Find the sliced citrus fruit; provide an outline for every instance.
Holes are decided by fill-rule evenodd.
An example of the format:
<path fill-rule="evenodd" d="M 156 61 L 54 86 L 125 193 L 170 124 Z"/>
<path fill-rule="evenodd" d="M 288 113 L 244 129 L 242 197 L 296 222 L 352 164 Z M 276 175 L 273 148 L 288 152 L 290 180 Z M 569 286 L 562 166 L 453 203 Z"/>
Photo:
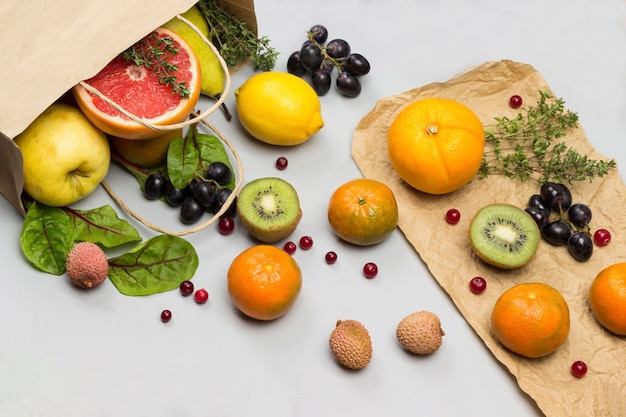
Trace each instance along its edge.
<path fill-rule="evenodd" d="M 93 77 L 84 81 L 127 112 L 139 118 L 148 125 L 164 126 L 182 123 L 193 111 L 201 92 L 201 78 L 199 61 L 194 51 L 182 38 L 171 31 L 163 28 L 158 28 L 135 44 L 132 48 L 140 53 L 147 63 L 137 65 L 135 61 L 126 59 L 123 54 L 118 55 Z M 127 139 L 145 139 L 162 135 L 164 131 L 146 126 L 130 118 L 79 83 L 72 89 L 77 102 L 83 112 L 96 126 L 109 135 Z M 156 50 L 160 56 L 159 61 L 148 54 L 149 50 Z M 165 81 L 165 77 L 171 77 L 169 83 Z M 181 91 L 175 86 L 181 86 L 185 91 Z"/>

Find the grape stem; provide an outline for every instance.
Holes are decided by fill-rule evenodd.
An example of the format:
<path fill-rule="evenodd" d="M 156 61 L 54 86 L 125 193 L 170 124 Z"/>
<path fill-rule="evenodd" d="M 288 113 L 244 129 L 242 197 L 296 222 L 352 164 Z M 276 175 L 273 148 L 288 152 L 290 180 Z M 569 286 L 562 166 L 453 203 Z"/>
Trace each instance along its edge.
<path fill-rule="evenodd" d="M 578 181 L 590 180 L 606 175 L 616 164 L 614 158 L 608 161 L 591 159 L 569 146 L 563 141 L 558 143 L 557 139 L 564 137 L 569 131 L 578 127 L 578 115 L 565 109 L 563 98 L 554 99 L 549 91 L 540 91 L 540 96 L 536 105 L 522 109 L 515 118 L 501 117 L 494 118 L 496 123 L 484 126 L 485 134 L 485 148 L 482 164 L 478 173 L 480 180 L 490 175 L 502 175 L 522 181 L 533 178 L 540 184 L 548 181 L 572 183 Z"/>

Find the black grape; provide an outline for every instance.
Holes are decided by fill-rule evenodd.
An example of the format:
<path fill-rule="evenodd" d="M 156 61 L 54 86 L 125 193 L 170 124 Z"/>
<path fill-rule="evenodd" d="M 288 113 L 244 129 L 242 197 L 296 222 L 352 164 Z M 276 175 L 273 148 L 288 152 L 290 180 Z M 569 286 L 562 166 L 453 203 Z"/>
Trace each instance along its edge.
<path fill-rule="evenodd" d="M 356 97 L 360 94 L 361 90 L 361 84 L 357 77 L 346 71 L 339 74 L 336 80 L 336 85 L 339 91 L 344 95 L 348 97 Z"/>
<path fill-rule="evenodd" d="M 352 53 L 346 59 L 343 64 L 344 68 L 349 72 L 355 75 L 359 76 L 366 75 L 370 70 L 370 64 L 368 60 L 360 54 Z"/>

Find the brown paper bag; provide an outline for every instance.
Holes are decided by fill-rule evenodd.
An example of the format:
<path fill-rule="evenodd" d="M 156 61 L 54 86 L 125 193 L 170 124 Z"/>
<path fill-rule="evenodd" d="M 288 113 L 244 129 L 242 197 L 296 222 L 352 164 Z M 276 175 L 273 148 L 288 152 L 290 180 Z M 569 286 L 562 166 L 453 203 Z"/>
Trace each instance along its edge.
<path fill-rule="evenodd" d="M 522 184 L 499 175 L 474 181 L 449 195 L 433 196 L 418 192 L 404 183 L 394 171 L 388 160 L 386 142 L 388 128 L 399 111 L 407 104 L 420 98 L 439 97 L 458 100 L 473 109 L 484 124 L 494 123 L 494 117 L 515 116 L 516 112 L 508 107 L 508 97 L 519 93 L 528 105 L 537 101 L 540 91 L 551 90 L 539 72 L 529 65 L 507 61 L 485 63 L 443 83 L 434 83 L 391 97 L 379 100 L 374 109 L 361 120 L 354 133 L 352 154 L 364 176 L 386 183 L 395 193 L 400 210 L 399 226 L 435 278 L 452 299 L 456 306 L 493 354 L 515 377 L 521 389 L 533 399 L 546 416 L 609 417 L 626 417 L 626 339 L 609 333 L 596 322 L 588 306 L 587 296 L 590 283 L 603 268 L 617 262 L 625 262 L 626 225 L 621 218 L 620 208 L 626 206 L 626 187 L 615 169 L 606 177 L 570 186 L 575 201 L 588 203 L 593 211 L 592 227 L 605 227 L 611 230 L 613 239 L 608 246 L 595 249 L 590 261 L 580 263 L 572 258 L 565 247 L 553 247 L 542 241 L 538 252 L 530 263 L 518 270 L 504 271 L 488 266 L 473 255 L 467 237 L 469 221 L 480 208 L 489 203 L 505 202 L 524 207 L 531 195 L 538 193 L 539 185 L 531 180 Z M 503 348 L 490 333 L 490 314 L 496 299 L 503 291 L 516 284 L 531 281 L 544 282 L 558 289 L 568 301 L 571 317 L 571 329 L 567 340 L 557 351 L 541 359 L 526 359 Z M 565 137 L 567 144 L 593 159 L 610 160 L 593 149 L 580 126 Z M 484 276 L 488 283 L 486 292 L 480 295 L 471 294 L 468 285 L 473 276 Z M 577 360 L 583 360 L 589 365 L 589 372 L 581 380 L 570 375 L 570 365 Z M 444 219 L 446 211 L 454 206 L 461 211 L 461 222 L 453 226 L 447 224 Z"/>
<path fill-rule="evenodd" d="M 0 3 L 0 31 L 12 44 L 18 52 L 13 58 L 3 63 L 3 75 L 0 79 L 0 102 L 4 103 L 0 110 L 0 192 L 20 213 L 24 214 L 21 198 L 23 187 L 23 170 L 21 153 L 12 139 L 21 132 L 41 113 L 75 84 L 96 74 L 114 57 L 158 26 L 191 8 L 197 0 L 172 0 L 160 2 L 156 8 L 154 1 L 138 0 L 130 2 L 122 0 L 112 0 L 105 2 L 78 2 L 71 0 L 62 0 L 34 3 L 8 0 Z M 246 21 L 251 29 L 256 33 L 257 25 L 253 0 L 222 0 L 221 3 Z"/>

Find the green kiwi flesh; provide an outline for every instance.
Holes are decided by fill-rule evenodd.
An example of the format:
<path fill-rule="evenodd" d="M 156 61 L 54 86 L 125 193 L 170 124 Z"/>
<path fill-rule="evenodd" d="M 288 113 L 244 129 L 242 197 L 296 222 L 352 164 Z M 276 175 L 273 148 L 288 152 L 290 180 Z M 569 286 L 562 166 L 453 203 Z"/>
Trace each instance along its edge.
<path fill-rule="evenodd" d="M 281 178 L 273 177 L 265 177 L 256 179 L 244 185 L 240 191 L 237 200 L 237 209 L 242 225 L 255 238 L 266 243 L 273 243 L 285 238 L 294 232 L 300 220 L 302 214 L 297 193 L 293 186 Z"/>
<path fill-rule="evenodd" d="M 491 204 L 480 209 L 471 222 L 469 232 L 470 243 L 477 256 L 488 264 L 504 269 L 515 269 L 524 265 L 535 255 L 540 239 L 540 232 L 537 225 L 530 215 L 520 208 L 509 204 Z"/>

